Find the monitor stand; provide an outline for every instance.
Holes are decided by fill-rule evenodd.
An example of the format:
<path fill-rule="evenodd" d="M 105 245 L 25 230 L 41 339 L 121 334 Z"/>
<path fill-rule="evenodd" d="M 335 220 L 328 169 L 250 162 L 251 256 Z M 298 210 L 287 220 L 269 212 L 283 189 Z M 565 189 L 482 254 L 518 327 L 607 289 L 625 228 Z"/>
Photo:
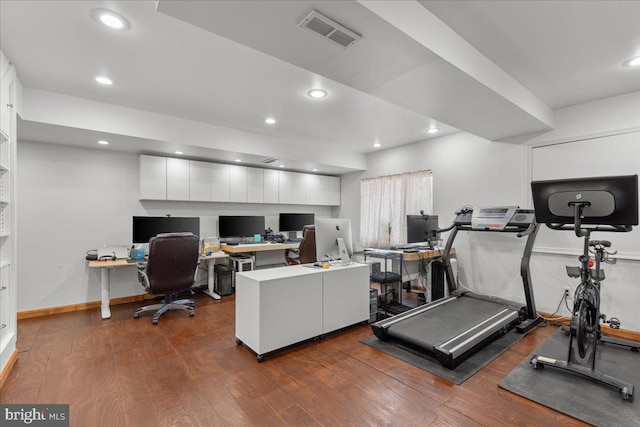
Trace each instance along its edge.
<path fill-rule="evenodd" d="M 297 231 L 289 231 L 288 238 L 289 241 L 296 241 L 297 237 Z"/>
<path fill-rule="evenodd" d="M 350 256 L 349 255 L 345 244 L 343 238 L 337 238 L 337 242 L 339 249 L 340 256 L 342 261 L 342 265 L 345 266 L 349 265 L 351 262 Z"/>

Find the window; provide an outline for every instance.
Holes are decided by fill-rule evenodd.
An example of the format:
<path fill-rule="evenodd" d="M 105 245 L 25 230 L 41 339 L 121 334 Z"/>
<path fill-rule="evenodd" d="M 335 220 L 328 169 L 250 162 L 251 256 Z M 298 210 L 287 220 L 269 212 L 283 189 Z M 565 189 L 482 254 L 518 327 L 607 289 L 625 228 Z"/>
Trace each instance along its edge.
<path fill-rule="evenodd" d="M 419 214 L 421 210 L 426 214 L 433 214 L 432 177 L 432 171 L 421 171 L 410 173 L 378 177 L 361 180 L 361 225 L 360 234 L 362 244 L 366 247 L 383 247 L 406 242 L 406 214 Z"/>

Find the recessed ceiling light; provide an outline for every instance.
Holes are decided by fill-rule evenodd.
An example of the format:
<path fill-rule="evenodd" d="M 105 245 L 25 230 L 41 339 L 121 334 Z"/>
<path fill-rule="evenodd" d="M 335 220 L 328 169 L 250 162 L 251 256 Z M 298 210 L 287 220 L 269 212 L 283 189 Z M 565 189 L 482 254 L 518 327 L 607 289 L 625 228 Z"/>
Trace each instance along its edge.
<path fill-rule="evenodd" d="M 271 125 L 276 123 L 276 120 L 274 118 L 270 117 L 269 117 L 265 119 L 265 123 L 269 124 Z"/>
<path fill-rule="evenodd" d="M 282 164 L 278 166 L 281 168 L 284 168 L 286 166 Z"/>
<path fill-rule="evenodd" d="M 233 161 L 238 162 L 242 162 L 242 160 L 240 159 L 236 159 Z"/>
<path fill-rule="evenodd" d="M 438 132 L 439 132 L 439 128 L 434 127 L 427 129 L 427 131 L 426 132 L 430 134 L 434 134 Z"/>
<path fill-rule="evenodd" d="M 326 97 L 328 93 L 327 92 L 326 90 L 322 89 L 313 89 L 308 92 L 308 96 L 312 97 L 317 99 Z"/>
<path fill-rule="evenodd" d="M 624 62 L 623 65 L 629 67 L 633 67 L 640 66 L 640 56 L 636 56 L 636 57 L 630 59 Z"/>
<path fill-rule="evenodd" d="M 113 29 L 120 30 L 126 30 L 130 28 L 130 25 L 126 18 L 110 10 L 104 9 L 93 9 L 91 12 L 92 17 L 98 22 Z"/>
<path fill-rule="evenodd" d="M 98 76 L 95 78 L 96 82 L 97 82 L 104 85 L 110 85 L 113 83 L 111 79 L 105 76 Z"/>
<path fill-rule="evenodd" d="M 379 142 L 375 142 L 373 145 L 374 148 L 378 148 L 382 146 L 381 145 Z"/>
<path fill-rule="evenodd" d="M 99 142 L 98 140 L 98 144 L 105 145 L 109 145 L 109 142 L 105 140 L 100 140 Z"/>
<path fill-rule="evenodd" d="M 181 151 L 175 151 L 174 153 L 178 155 L 180 155 L 185 154 Z"/>
<path fill-rule="evenodd" d="M 319 170 L 317 168 L 313 168 L 312 171 L 312 172 L 316 172 Z"/>

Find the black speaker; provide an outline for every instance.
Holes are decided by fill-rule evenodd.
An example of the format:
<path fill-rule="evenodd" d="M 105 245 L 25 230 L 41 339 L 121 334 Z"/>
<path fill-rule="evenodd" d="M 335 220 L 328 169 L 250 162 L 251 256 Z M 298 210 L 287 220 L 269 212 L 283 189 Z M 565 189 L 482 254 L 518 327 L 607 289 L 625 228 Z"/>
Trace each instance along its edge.
<path fill-rule="evenodd" d="M 442 298 L 445 296 L 445 272 L 443 263 L 439 260 L 431 262 L 431 270 L 432 274 L 431 281 L 431 302 Z"/>

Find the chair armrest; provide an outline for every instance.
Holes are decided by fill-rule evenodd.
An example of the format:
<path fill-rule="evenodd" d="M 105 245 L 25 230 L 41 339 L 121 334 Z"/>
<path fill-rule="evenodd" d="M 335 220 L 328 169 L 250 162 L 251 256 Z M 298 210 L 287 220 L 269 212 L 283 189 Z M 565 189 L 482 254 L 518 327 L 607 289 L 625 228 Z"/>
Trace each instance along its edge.
<path fill-rule="evenodd" d="M 149 279 L 146 273 L 146 265 L 144 264 L 139 263 L 137 264 L 138 272 L 138 279 L 141 284 L 145 289 L 147 291 L 149 291 L 150 287 Z"/>
<path fill-rule="evenodd" d="M 289 249 L 285 251 L 285 258 L 287 262 L 288 265 L 293 265 L 300 264 L 300 254 L 298 249 Z"/>

